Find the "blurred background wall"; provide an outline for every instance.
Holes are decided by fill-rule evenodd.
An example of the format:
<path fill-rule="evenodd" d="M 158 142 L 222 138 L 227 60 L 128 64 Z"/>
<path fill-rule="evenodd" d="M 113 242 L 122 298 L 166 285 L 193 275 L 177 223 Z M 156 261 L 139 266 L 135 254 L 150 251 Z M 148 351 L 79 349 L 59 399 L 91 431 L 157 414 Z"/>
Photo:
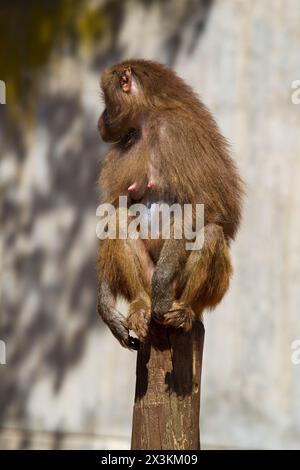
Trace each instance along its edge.
<path fill-rule="evenodd" d="M 300 77 L 300 4 L 298 0 L 142 0 L 32 1 L 0 0 L 0 79 L 6 82 L 6 105 L 0 105 L 1 283 L 0 339 L 6 343 L 6 365 L 0 365 L 0 448 L 125 448 L 129 447 L 135 375 L 135 354 L 122 349 L 96 315 L 95 285 L 97 181 L 101 160 L 107 148 L 102 144 L 96 130 L 97 119 L 103 107 L 97 82 L 103 68 L 128 57 L 152 58 L 168 64 L 194 88 L 213 112 L 223 132 L 232 144 L 233 152 L 247 185 L 243 225 L 233 249 L 235 273 L 230 291 L 214 314 L 205 316 L 206 338 L 203 370 L 201 435 L 204 448 L 300 448 L 300 366 L 291 362 L 292 342 L 300 337 L 300 132 L 300 107 L 291 102 L 291 83 Z"/>

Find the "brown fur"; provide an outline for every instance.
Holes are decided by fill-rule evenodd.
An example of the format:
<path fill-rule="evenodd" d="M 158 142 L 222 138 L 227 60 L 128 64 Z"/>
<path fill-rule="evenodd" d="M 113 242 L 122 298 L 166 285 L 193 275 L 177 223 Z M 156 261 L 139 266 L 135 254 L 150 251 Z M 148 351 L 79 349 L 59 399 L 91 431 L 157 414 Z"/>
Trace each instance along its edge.
<path fill-rule="evenodd" d="M 170 203 L 205 204 L 205 242 L 200 252 L 187 252 L 184 247 L 184 240 L 106 240 L 100 243 L 98 263 L 99 289 L 104 281 L 108 285 L 114 298 L 119 292 L 131 302 L 128 328 L 133 328 L 141 340 L 146 336 L 145 321 L 141 321 L 141 329 L 137 319 L 141 317 L 141 311 L 150 311 L 144 305 L 151 305 L 152 317 L 163 324 L 190 329 L 193 320 L 207 307 L 213 308 L 222 298 L 228 288 L 230 275 L 232 271 L 229 253 L 229 241 L 234 238 L 240 222 L 242 186 L 237 170 L 229 154 L 227 143 L 219 131 L 213 117 L 188 86 L 170 70 L 157 63 L 141 60 L 131 60 L 115 66 L 103 73 L 101 84 L 107 109 L 99 120 L 99 129 L 103 139 L 114 144 L 105 159 L 100 177 L 101 202 L 108 202 L 118 206 L 119 195 L 128 195 L 128 187 L 136 180 L 139 190 L 131 199 L 149 203 L 150 197 Z M 129 68 L 138 92 L 125 93 L 120 85 L 120 76 Z M 110 327 L 110 318 L 105 295 L 102 302 L 99 296 L 99 312 Z M 150 196 L 146 181 L 154 177 L 155 187 Z M 124 338 L 123 332 L 118 338 L 122 343 L 130 347 L 130 337 Z M 145 313 L 147 325 L 150 313 Z"/>

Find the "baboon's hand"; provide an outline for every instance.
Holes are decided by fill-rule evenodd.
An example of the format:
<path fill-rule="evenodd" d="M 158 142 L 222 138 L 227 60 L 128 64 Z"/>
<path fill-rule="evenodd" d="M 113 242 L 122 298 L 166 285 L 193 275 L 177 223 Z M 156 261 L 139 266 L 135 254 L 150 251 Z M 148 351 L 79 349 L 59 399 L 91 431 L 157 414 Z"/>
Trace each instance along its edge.
<path fill-rule="evenodd" d="M 123 347 L 130 349 L 137 350 L 139 349 L 139 340 L 130 336 L 129 334 L 129 330 L 127 326 L 126 319 L 118 312 L 114 312 L 110 320 L 109 326 L 113 334 Z"/>
<path fill-rule="evenodd" d="M 141 342 L 145 341 L 148 334 L 149 325 L 151 318 L 151 314 L 150 299 L 145 297 L 139 297 L 130 303 L 129 308 L 127 320 L 127 325 L 129 329 L 133 331 L 137 336 Z"/>
<path fill-rule="evenodd" d="M 112 333 L 122 346 L 131 350 L 139 350 L 139 340 L 130 336 L 129 331 L 126 320 L 122 314 L 115 309 L 108 308 L 107 310 L 99 312 L 105 322 L 109 327 Z"/>
<path fill-rule="evenodd" d="M 191 307 L 179 301 L 174 301 L 171 307 L 167 313 L 164 313 L 160 322 L 161 323 L 166 326 L 171 326 L 177 328 L 181 328 L 186 331 L 189 331 L 192 327 L 195 319 L 195 315 Z"/>

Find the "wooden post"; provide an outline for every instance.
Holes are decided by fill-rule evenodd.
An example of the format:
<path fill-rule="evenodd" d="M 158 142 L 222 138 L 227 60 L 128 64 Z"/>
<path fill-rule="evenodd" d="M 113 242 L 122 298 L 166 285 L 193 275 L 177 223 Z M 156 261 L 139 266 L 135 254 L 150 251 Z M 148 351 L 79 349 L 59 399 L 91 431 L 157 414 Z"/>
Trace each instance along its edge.
<path fill-rule="evenodd" d="M 131 448 L 135 450 L 200 450 L 199 418 L 200 414 L 200 395 L 202 356 L 204 339 L 204 325 L 200 322 L 196 323 L 191 331 L 187 333 L 173 328 L 167 328 L 152 322 L 148 341 L 141 346 L 137 358 L 135 402 L 134 406 Z"/>

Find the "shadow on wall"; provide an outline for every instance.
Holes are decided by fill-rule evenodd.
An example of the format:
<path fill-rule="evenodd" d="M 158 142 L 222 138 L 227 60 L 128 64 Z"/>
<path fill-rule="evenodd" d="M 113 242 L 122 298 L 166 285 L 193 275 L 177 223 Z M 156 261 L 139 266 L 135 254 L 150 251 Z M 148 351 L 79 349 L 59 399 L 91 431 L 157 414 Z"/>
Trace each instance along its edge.
<path fill-rule="evenodd" d="M 7 365 L 1 368 L 0 395 L 0 426 L 4 427 L 9 422 L 25 427 L 28 421 L 27 402 L 35 384 L 43 377 L 51 377 L 54 393 L 58 393 L 66 379 L 68 371 L 76 366 L 84 353 L 90 330 L 103 326 L 96 314 L 96 285 L 95 266 L 97 242 L 94 232 L 96 207 L 98 198 L 96 186 L 100 160 L 106 148 L 100 141 L 96 129 L 96 122 L 90 119 L 88 111 L 83 107 L 81 96 L 75 93 L 67 96 L 47 88 L 39 79 L 49 65 L 53 51 L 62 63 L 66 58 L 66 54 L 81 63 L 77 52 L 80 43 L 86 39 L 86 29 L 91 35 L 91 50 L 89 64 L 91 72 L 100 72 L 107 65 L 123 59 L 126 52 L 119 44 L 119 32 L 127 12 L 127 1 L 106 1 L 97 11 L 100 27 L 96 26 L 90 16 L 89 2 L 77 2 L 78 6 L 71 11 L 64 1 L 45 1 L 37 7 L 35 2 L 27 2 L 20 6 L 19 1 L 2 1 L 2 47 L 7 49 L 0 60 L 7 76 L 14 77 L 7 87 L 7 105 L 0 107 L 2 154 L 1 169 L 6 178 L 0 178 L 1 204 L 1 228 L 3 236 L 2 309 L 0 337 L 7 345 Z M 174 18 L 174 24 L 162 45 L 171 66 L 180 48 L 183 34 L 189 27 L 190 54 L 204 29 L 212 2 L 208 0 L 165 1 L 143 0 L 144 9 L 150 8 L 156 1 L 163 15 L 169 16 L 175 3 L 181 5 L 181 13 Z M 105 49 L 100 52 L 96 46 L 106 32 L 109 24 L 109 40 Z M 49 34 L 43 43 L 41 24 L 48 25 Z M 86 17 L 86 24 L 76 29 L 77 19 Z M 12 44 L 22 44 L 16 54 L 12 54 Z M 59 45 L 57 39 L 63 24 L 64 32 Z M 26 439 L 20 445 L 25 448 L 31 444 Z M 67 18 L 67 28 L 61 18 Z M 48 20 L 53 17 L 54 28 Z"/>

